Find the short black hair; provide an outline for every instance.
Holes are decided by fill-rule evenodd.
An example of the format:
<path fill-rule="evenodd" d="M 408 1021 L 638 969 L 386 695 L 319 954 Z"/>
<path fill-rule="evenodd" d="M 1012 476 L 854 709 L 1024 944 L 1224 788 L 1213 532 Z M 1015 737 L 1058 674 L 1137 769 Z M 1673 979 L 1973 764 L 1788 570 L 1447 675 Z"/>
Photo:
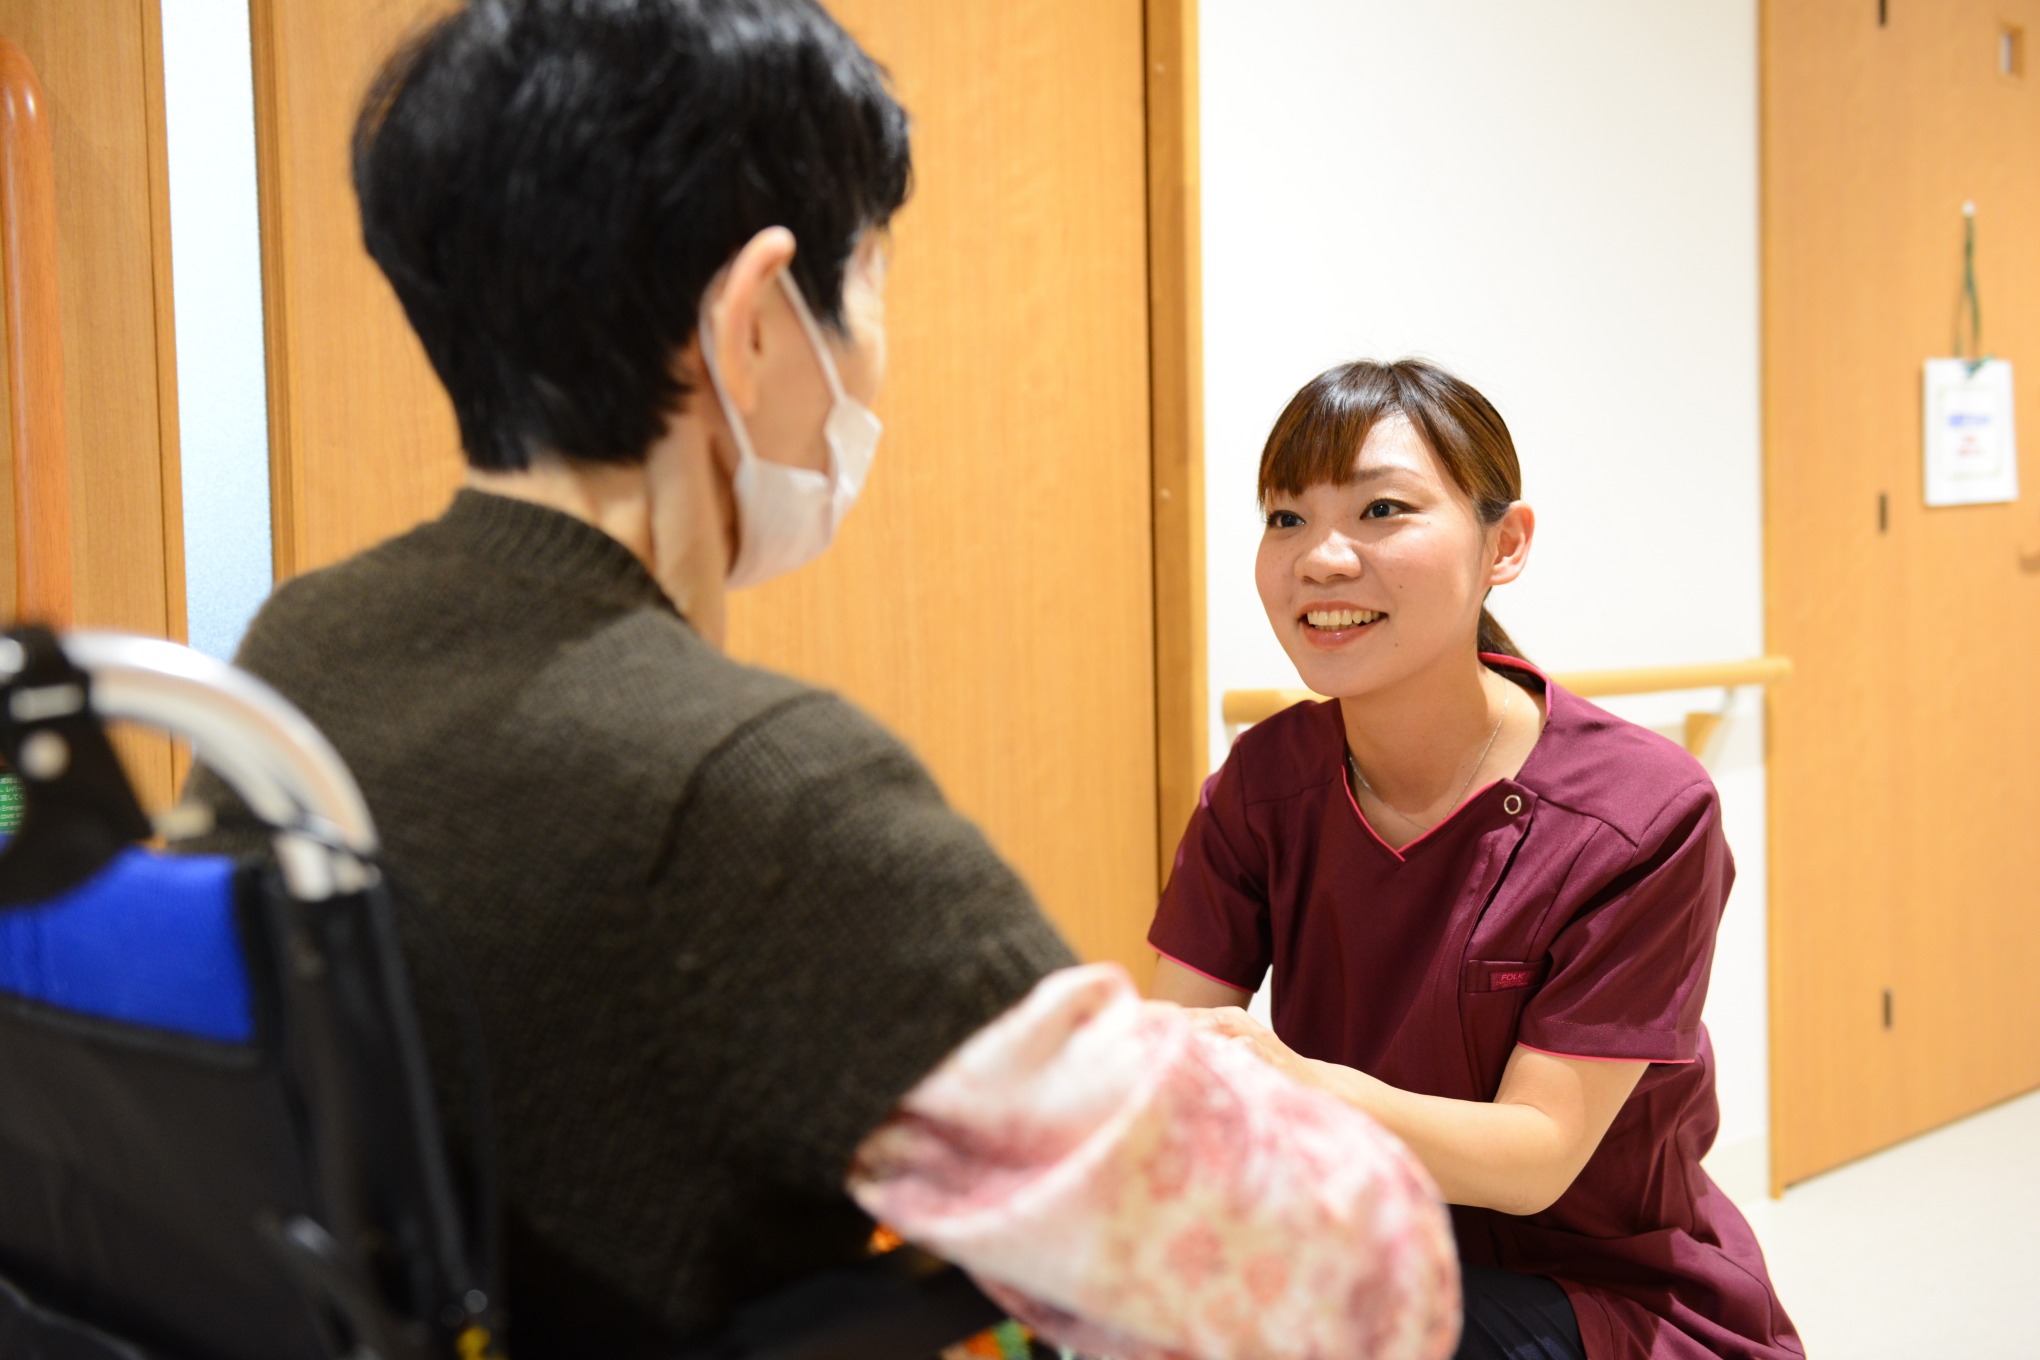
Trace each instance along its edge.
<path fill-rule="evenodd" d="M 523 469 L 542 453 L 594 463 L 640 463 L 685 392 L 672 370 L 673 355 L 694 334 L 701 297 L 713 276 L 756 231 L 782 224 L 796 236 L 795 278 L 820 319 L 841 330 L 844 271 L 863 231 L 885 225 L 906 199 L 912 177 L 907 120 L 882 70 L 813 0 L 477 0 L 425 30 L 387 62 L 364 103 L 353 136 L 353 171 L 367 249 L 386 274 L 452 401 L 469 464 L 494 471 Z"/>

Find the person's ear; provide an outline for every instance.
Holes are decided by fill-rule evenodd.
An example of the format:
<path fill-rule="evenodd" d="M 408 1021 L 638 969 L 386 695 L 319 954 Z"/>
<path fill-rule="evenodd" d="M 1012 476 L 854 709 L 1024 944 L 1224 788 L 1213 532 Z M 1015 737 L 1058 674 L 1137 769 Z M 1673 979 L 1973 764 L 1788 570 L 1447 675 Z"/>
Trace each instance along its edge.
<path fill-rule="evenodd" d="M 737 252 L 716 283 L 711 283 L 711 298 L 703 313 L 724 390 L 733 405 L 746 416 L 756 408 L 759 388 L 759 373 L 764 351 L 763 308 L 777 274 L 791 263 L 796 249 L 795 238 L 787 228 L 775 226 L 760 231 Z"/>
<path fill-rule="evenodd" d="M 1512 504 L 1491 531 L 1495 537 L 1495 557 L 1486 583 L 1491 587 L 1508 584 L 1516 580 L 1526 567 L 1535 528 L 1535 513 L 1527 503 L 1518 500 Z"/>

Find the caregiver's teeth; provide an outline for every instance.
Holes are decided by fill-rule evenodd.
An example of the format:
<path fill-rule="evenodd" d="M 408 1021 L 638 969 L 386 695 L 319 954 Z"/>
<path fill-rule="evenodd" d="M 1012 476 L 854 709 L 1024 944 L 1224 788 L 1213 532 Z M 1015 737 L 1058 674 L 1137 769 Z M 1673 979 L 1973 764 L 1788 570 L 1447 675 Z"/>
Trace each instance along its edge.
<path fill-rule="evenodd" d="M 1311 626 L 1322 629 L 1335 630 L 1371 623 L 1385 616 L 1378 611 L 1358 610 L 1320 610 L 1306 612 L 1306 620 Z"/>

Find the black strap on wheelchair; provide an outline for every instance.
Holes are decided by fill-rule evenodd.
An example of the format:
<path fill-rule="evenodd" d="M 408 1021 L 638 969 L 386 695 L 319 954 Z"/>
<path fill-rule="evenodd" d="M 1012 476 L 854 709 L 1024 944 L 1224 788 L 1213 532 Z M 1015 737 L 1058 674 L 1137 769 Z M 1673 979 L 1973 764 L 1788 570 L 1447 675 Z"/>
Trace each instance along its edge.
<path fill-rule="evenodd" d="M 22 782 L 26 796 L 22 822 L 0 856 L 0 908 L 50 899 L 89 880 L 127 847 L 152 835 L 152 825 L 138 802 L 91 701 L 91 678 L 69 660 L 53 633 L 41 626 L 18 626 L 0 636 L 0 756 Z"/>
<path fill-rule="evenodd" d="M 459 1070 L 458 1089 L 464 1098 L 468 1123 L 465 1172 L 457 1199 L 463 1204 L 464 1247 L 468 1281 L 482 1292 L 484 1306 L 471 1320 L 493 1333 L 501 1329 L 502 1231 L 489 1064 L 481 1017 L 469 976 L 438 907 L 423 895 L 409 892 L 404 878 L 385 858 L 375 863 L 395 900 L 405 904 L 416 927 L 415 938 L 432 952 L 434 964 L 448 980 L 444 1000 L 451 1012 Z"/>

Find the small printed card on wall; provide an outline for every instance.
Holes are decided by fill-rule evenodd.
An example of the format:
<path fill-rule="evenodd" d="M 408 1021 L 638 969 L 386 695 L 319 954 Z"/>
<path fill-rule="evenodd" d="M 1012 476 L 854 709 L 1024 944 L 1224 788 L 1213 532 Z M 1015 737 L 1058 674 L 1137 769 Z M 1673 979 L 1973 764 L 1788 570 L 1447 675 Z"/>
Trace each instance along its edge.
<path fill-rule="evenodd" d="M 1924 374 L 1925 503 L 1930 507 L 2017 501 L 2018 495 L 2017 464 L 2013 411 L 2012 365 L 2006 360 L 1988 359 L 1978 363 L 1959 358 L 1927 359 Z"/>

